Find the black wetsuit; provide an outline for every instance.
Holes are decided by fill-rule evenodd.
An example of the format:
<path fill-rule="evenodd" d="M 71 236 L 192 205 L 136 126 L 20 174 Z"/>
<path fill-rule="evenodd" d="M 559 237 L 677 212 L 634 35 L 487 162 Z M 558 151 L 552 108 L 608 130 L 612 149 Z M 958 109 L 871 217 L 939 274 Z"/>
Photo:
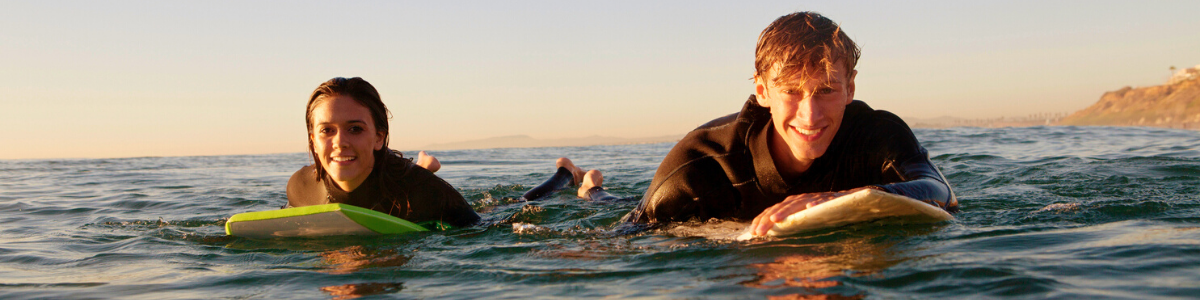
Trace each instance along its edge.
<path fill-rule="evenodd" d="M 351 192 L 345 192 L 327 176 L 322 180 L 317 180 L 313 165 L 305 166 L 295 173 L 289 181 L 287 189 L 288 206 L 295 207 L 333 203 L 343 203 L 375 210 L 416 223 L 439 221 L 457 227 L 471 226 L 477 223 L 480 219 L 461 194 L 448 183 L 427 170 L 404 158 L 392 158 L 388 162 L 395 165 L 384 168 L 377 163 L 372 172 L 362 184 Z M 384 199 L 377 177 L 379 172 L 389 172 L 391 182 L 389 186 L 400 199 Z"/>
<path fill-rule="evenodd" d="M 871 185 L 877 186 L 887 191 L 927 202 L 951 212 L 957 211 L 957 202 L 946 180 L 929 160 L 926 150 L 920 145 L 907 125 L 898 117 L 886 111 L 873 110 L 863 102 L 856 100 L 847 106 L 840 128 L 823 156 L 816 159 L 806 171 L 794 178 L 784 178 L 777 170 L 769 151 L 768 141 L 773 132 L 770 110 L 757 104 L 752 95 L 740 112 L 716 119 L 692 131 L 674 146 L 659 167 L 651 184 L 638 207 L 625 216 L 624 221 L 640 223 L 695 220 L 706 220 L 710 218 L 751 220 L 767 208 L 782 201 L 786 196 L 804 193 L 840 191 Z"/>

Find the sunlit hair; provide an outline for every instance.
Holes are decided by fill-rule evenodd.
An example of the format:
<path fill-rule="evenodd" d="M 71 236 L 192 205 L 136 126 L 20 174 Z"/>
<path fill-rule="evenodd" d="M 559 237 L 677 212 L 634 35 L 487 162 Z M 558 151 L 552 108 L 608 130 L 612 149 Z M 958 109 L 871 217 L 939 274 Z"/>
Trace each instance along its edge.
<path fill-rule="evenodd" d="M 815 12 L 796 12 L 777 19 L 761 32 L 756 49 L 755 76 L 774 83 L 792 79 L 798 74 L 808 74 L 822 71 L 831 76 L 835 69 L 834 64 L 840 62 L 848 73 L 853 71 L 860 56 L 860 49 L 839 26 L 831 20 Z M 766 78 L 773 68 L 777 68 L 776 78 Z"/>
<path fill-rule="evenodd" d="M 319 180 L 326 180 L 328 174 L 315 150 L 313 138 L 315 131 L 312 117 L 314 109 L 321 103 L 335 98 L 339 96 L 347 96 L 368 109 L 376 130 L 384 135 L 383 148 L 374 151 L 375 165 L 372 167 L 376 170 L 379 187 L 383 193 L 382 198 L 387 199 L 404 198 L 394 203 L 403 203 L 405 207 L 393 207 L 389 210 L 399 210 L 402 215 L 408 213 L 407 196 L 396 193 L 392 191 L 389 184 L 391 175 L 389 168 L 401 168 L 408 165 L 399 161 L 404 158 L 401 152 L 388 149 L 390 112 L 382 101 L 378 92 L 370 83 L 359 77 L 348 78 L 336 77 L 321 84 L 318 88 L 314 90 L 308 101 L 305 118 L 308 134 L 308 147 L 314 162 L 314 169 Z"/>

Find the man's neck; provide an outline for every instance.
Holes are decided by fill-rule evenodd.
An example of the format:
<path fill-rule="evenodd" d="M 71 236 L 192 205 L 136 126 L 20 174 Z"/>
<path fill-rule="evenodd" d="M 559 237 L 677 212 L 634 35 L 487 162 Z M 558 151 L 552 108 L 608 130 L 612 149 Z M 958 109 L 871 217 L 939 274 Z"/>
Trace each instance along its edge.
<path fill-rule="evenodd" d="M 772 128 L 769 133 L 768 146 L 773 161 L 776 169 L 786 182 L 791 182 L 791 179 L 798 177 L 802 174 L 812 165 L 813 160 L 799 159 L 795 157 L 781 135 Z"/>

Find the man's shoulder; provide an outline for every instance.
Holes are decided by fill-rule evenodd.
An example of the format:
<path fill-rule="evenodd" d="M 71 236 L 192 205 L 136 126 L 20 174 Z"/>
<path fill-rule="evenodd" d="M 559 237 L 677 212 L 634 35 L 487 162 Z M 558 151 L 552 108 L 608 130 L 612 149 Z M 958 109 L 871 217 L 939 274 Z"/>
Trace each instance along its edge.
<path fill-rule="evenodd" d="M 716 118 L 694 129 L 678 142 L 663 160 L 655 177 L 655 183 L 662 183 L 669 180 L 697 180 L 693 177 L 720 177 L 728 182 L 728 168 L 739 168 L 732 165 L 739 165 L 730 161 L 749 160 L 747 137 L 752 129 L 770 123 L 762 119 L 763 108 L 756 105 L 755 99 L 751 97 L 741 111 Z"/>
<path fill-rule="evenodd" d="M 847 113 L 853 115 L 853 128 L 874 132 L 882 132 L 900 133 L 907 132 L 911 135 L 911 130 L 904 120 L 890 111 L 872 108 L 864 102 L 860 100 L 854 100 L 847 107 Z"/>
<path fill-rule="evenodd" d="M 757 106 L 754 98 L 752 95 L 740 111 L 715 118 L 692 130 L 677 144 L 676 148 L 682 148 L 696 150 L 708 154 L 719 152 L 727 152 L 745 146 L 745 138 L 750 128 L 756 121 L 762 118 L 764 108 Z"/>
<path fill-rule="evenodd" d="M 740 113 L 735 112 L 724 116 L 719 117 L 709 121 L 693 130 L 694 131 L 705 131 L 718 130 L 732 126 L 736 122 L 738 118 Z"/>

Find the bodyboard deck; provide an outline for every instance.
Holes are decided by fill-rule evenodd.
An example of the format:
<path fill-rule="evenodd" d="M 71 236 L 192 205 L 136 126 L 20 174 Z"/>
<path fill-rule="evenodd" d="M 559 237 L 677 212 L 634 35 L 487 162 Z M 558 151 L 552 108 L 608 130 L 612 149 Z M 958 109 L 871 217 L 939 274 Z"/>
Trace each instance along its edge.
<path fill-rule="evenodd" d="M 931 223 L 951 220 L 955 218 L 944 210 L 927 203 L 901 195 L 894 194 L 873 189 L 866 189 L 836 198 L 788 216 L 783 222 L 778 223 L 768 232 L 768 236 L 782 236 L 795 234 L 808 231 L 878 220 L 888 218 L 896 218 L 906 223 Z M 748 240 L 754 237 L 748 227 L 744 233 L 738 236 L 736 240 Z"/>
<path fill-rule="evenodd" d="M 396 234 L 429 230 L 425 227 L 387 214 L 368 209 L 345 204 L 324 204 L 275 210 L 241 213 L 233 216 L 225 223 L 226 235 L 254 238 L 296 237 L 303 236 L 361 235 Z"/>

